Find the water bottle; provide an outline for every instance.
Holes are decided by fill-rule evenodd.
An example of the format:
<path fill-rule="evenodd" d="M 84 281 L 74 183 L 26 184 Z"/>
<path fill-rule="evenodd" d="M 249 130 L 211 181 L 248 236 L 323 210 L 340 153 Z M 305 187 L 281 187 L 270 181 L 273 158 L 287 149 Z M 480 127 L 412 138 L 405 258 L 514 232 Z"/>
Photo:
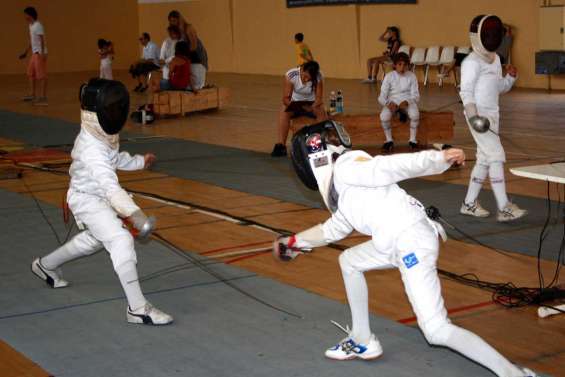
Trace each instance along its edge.
<path fill-rule="evenodd" d="M 341 90 L 339 90 L 337 91 L 336 104 L 336 112 L 339 113 L 343 113 L 344 110 L 343 97 Z"/>
<path fill-rule="evenodd" d="M 336 107 L 337 103 L 336 98 L 336 93 L 333 91 L 331 91 L 330 96 L 330 108 L 329 110 L 331 114 L 335 113 L 336 111 Z"/>

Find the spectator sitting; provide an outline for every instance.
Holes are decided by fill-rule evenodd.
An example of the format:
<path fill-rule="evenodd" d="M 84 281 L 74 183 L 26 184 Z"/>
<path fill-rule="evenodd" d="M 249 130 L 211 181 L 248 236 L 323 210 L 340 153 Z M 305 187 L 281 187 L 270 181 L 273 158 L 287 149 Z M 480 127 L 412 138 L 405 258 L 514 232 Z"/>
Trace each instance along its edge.
<path fill-rule="evenodd" d="M 179 11 L 174 10 L 169 13 L 168 18 L 169 24 L 172 26 L 177 26 L 180 31 L 182 40 L 186 41 L 189 45 L 191 65 L 192 81 L 197 89 L 204 87 L 206 80 L 206 76 L 208 68 L 208 59 L 207 52 L 202 42 L 198 37 L 196 30 L 192 24 L 188 23 L 180 13 Z"/>
<path fill-rule="evenodd" d="M 292 69 L 286 72 L 283 91 L 283 103 L 279 115 L 279 122 L 278 126 L 279 134 L 279 141 L 274 147 L 271 156 L 276 157 L 281 157 L 287 155 L 286 145 L 291 119 L 296 117 L 305 115 L 316 118 L 316 121 L 322 121 L 327 119 L 323 101 L 323 79 L 318 62 L 310 61 L 298 67 Z"/>
<path fill-rule="evenodd" d="M 386 62 L 391 60 L 391 59 L 398 51 L 401 45 L 399 28 L 392 26 L 387 28 L 383 34 L 379 37 L 379 41 L 387 42 L 387 49 L 383 52 L 382 56 L 377 57 L 373 57 L 367 60 L 367 64 L 368 78 L 362 81 L 365 83 L 374 83 L 378 75 L 379 67 Z"/>
<path fill-rule="evenodd" d="M 310 49 L 307 44 L 304 43 L 304 33 L 296 33 L 294 38 L 296 49 L 298 64 L 299 66 L 309 61 L 314 61 L 313 56 Z"/>
<path fill-rule="evenodd" d="M 157 45 L 153 42 L 152 42 L 148 33 L 144 32 L 139 39 L 140 42 L 143 48 L 142 58 L 132 65 L 130 67 L 129 71 L 133 78 L 138 80 L 138 84 L 133 90 L 137 92 L 143 92 L 148 88 L 147 79 L 147 75 L 151 72 L 159 69 L 159 51 Z"/>
<path fill-rule="evenodd" d="M 100 59 L 100 78 L 102 79 L 113 80 L 112 67 L 112 62 L 114 58 L 114 50 L 112 42 L 104 39 L 99 39 L 97 44 L 98 46 L 98 52 Z"/>
<path fill-rule="evenodd" d="M 167 29 L 169 37 L 164 40 L 161 48 L 160 53 L 159 62 L 162 67 L 162 77 L 165 81 L 169 79 L 169 64 L 175 56 L 175 47 L 177 43 L 180 39 L 181 35 L 179 28 L 175 26 L 169 26 Z"/>
<path fill-rule="evenodd" d="M 169 73 L 170 71 L 169 79 L 163 79 L 158 83 L 153 80 L 152 89 L 155 92 L 162 90 L 191 90 L 196 93 L 198 89 L 196 89 L 191 80 L 191 63 L 189 57 L 188 43 L 184 41 L 178 41 L 175 46 L 175 55 L 169 64 Z"/>

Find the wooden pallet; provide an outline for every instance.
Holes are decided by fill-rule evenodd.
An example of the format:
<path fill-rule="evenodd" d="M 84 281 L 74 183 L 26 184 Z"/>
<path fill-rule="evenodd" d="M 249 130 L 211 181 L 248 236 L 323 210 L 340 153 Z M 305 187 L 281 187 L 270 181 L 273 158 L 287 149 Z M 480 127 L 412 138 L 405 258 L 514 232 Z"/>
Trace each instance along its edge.
<path fill-rule="evenodd" d="M 351 136 L 354 145 L 372 145 L 381 143 L 385 141 L 384 133 L 381 126 L 379 114 L 351 115 L 338 114 L 330 117 L 332 119 L 343 124 Z M 417 139 L 421 145 L 428 145 L 433 142 L 447 142 L 452 140 L 454 135 L 453 133 L 454 119 L 452 112 L 421 112 Z M 409 122 L 403 123 L 393 118 L 392 125 L 393 136 L 395 140 L 404 141 L 409 139 Z M 315 123 L 313 119 L 305 117 L 299 117 L 291 121 L 291 129 L 293 133 L 307 125 Z"/>
<path fill-rule="evenodd" d="M 184 91 L 166 91 L 154 93 L 153 98 L 154 112 L 159 115 L 183 115 L 193 112 L 220 108 L 226 105 L 229 100 L 230 92 L 228 88 L 209 87 L 201 90 L 196 94 L 192 92 Z"/>

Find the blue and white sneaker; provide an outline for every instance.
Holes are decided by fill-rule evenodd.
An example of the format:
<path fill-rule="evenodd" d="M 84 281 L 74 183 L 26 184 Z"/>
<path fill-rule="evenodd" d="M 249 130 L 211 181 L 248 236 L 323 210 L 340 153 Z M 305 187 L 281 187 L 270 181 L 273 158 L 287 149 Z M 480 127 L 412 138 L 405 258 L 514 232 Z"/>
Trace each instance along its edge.
<path fill-rule="evenodd" d="M 534 372 L 531 370 L 527 368 L 522 368 L 522 372 L 524 373 L 524 377 L 538 377 L 538 375 Z"/>
<path fill-rule="evenodd" d="M 383 352 L 382 348 L 379 342 L 376 338 L 374 334 L 371 334 L 370 341 L 366 344 L 356 343 L 352 338 L 349 328 L 344 329 L 342 326 L 332 321 L 332 322 L 349 335 L 336 345 L 326 350 L 324 355 L 328 358 L 336 360 L 351 360 L 357 358 L 365 360 L 372 360 L 381 356 Z"/>

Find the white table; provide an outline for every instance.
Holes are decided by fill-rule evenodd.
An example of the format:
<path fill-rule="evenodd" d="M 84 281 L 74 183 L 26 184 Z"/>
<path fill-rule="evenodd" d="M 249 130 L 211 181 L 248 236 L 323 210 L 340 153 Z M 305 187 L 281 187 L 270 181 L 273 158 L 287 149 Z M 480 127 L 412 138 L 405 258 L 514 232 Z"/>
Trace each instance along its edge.
<path fill-rule="evenodd" d="M 539 165 L 523 167 L 511 168 L 510 172 L 518 176 L 539 180 L 552 182 L 560 184 L 565 184 L 565 162 L 558 163 Z"/>
<path fill-rule="evenodd" d="M 511 168 L 510 170 L 514 175 L 542 181 L 551 182 L 565 185 L 565 162 L 556 163 L 523 167 Z M 541 306 L 538 309 L 538 316 L 542 318 L 553 315 L 562 314 L 565 309 L 565 304 L 556 306 L 553 308 L 548 308 Z M 549 212 L 547 216 L 550 216 Z"/>

